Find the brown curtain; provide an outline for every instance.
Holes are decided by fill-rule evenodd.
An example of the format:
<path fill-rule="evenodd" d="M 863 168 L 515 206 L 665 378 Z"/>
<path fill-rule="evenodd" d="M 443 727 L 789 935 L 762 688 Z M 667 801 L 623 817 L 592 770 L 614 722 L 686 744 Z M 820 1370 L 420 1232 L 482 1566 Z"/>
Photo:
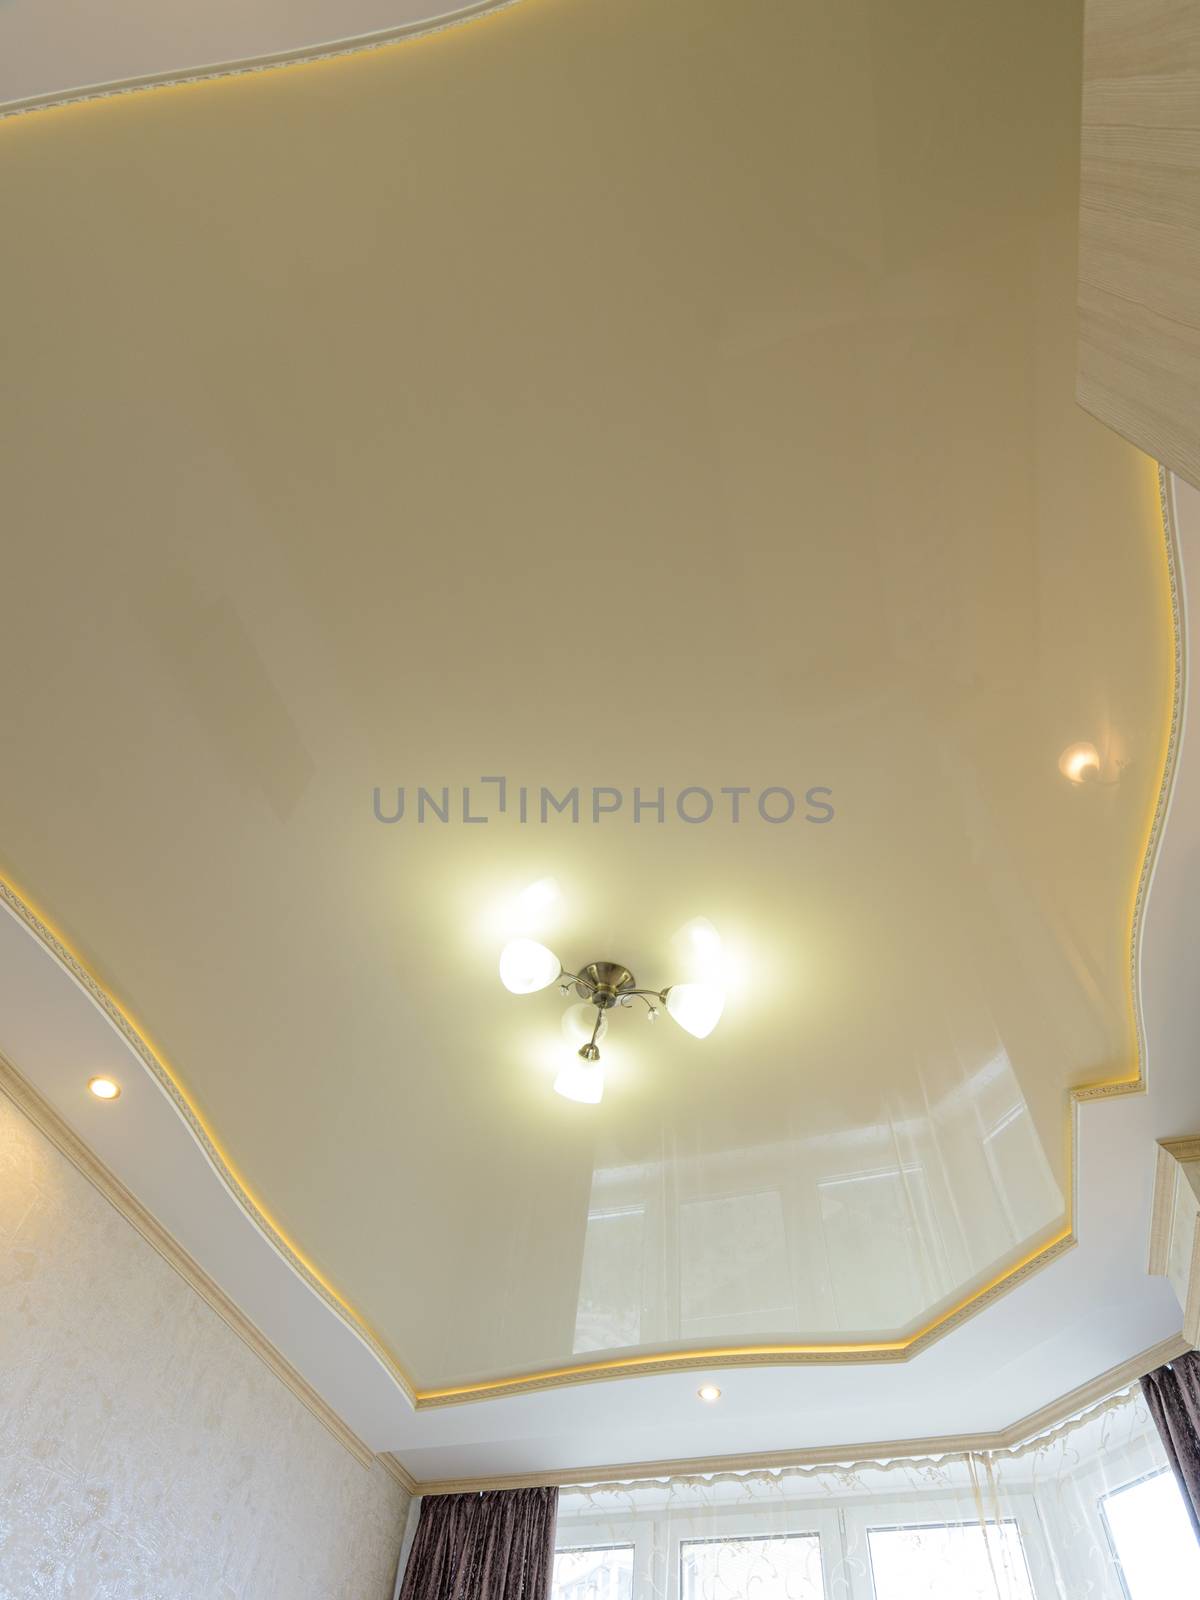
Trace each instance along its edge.
<path fill-rule="evenodd" d="M 547 1600 L 552 1576 L 558 1488 L 535 1488 L 467 1494 L 422 1497 L 417 1528 L 402 1585 L 400 1600 Z"/>
<path fill-rule="evenodd" d="M 1191 1351 L 1142 1378 L 1142 1392 L 1185 1497 L 1198 1538 L 1200 1538 L 1200 1354 Z"/>

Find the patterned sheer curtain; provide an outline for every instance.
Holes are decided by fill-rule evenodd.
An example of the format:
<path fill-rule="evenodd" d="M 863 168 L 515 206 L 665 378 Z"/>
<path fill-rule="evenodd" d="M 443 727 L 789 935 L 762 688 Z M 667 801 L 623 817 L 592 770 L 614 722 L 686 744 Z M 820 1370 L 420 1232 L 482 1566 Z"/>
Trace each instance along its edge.
<path fill-rule="evenodd" d="M 553 1600 L 1085 1600 L 1165 1600 L 1200 1594 L 1200 1548 L 1150 1416 L 1137 1390 L 1127 1390 L 1016 1450 L 563 1488 L 560 1493 Z"/>

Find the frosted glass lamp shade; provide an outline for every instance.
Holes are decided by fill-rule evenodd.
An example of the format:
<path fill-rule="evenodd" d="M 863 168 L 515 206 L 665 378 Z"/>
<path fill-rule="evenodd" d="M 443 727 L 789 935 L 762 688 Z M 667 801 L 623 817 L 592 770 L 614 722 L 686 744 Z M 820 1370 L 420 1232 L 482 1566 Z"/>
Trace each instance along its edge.
<path fill-rule="evenodd" d="M 597 1008 L 588 1001 L 568 1007 L 563 1016 L 561 1025 L 564 1036 L 577 1047 L 591 1042 L 599 1015 L 599 1028 L 595 1035 L 597 1042 L 604 1040 L 608 1030 L 608 1017 L 602 1012 L 597 1013 Z"/>
<path fill-rule="evenodd" d="M 554 1085 L 555 1092 L 568 1099 L 585 1104 L 598 1104 L 603 1097 L 604 1081 L 603 1067 L 600 1062 L 586 1062 L 576 1054 L 572 1055 L 557 1075 Z"/>
<path fill-rule="evenodd" d="M 529 939 L 521 938 L 510 941 L 502 951 L 499 966 L 501 980 L 510 992 L 520 995 L 529 994 L 545 988 L 558 978 L 562 969 L 558 958 L 547 947 Z"/>
<path fill-rule="evenodd" d="M 687 983 L 673 986 L 666 993 L 666 1003 L 669 1014 L 683 1028 L 697 1038 L 706 1038 L 717 1025 L 723 1012 L 725 997 L 723 990 L 713 984 Z"/>

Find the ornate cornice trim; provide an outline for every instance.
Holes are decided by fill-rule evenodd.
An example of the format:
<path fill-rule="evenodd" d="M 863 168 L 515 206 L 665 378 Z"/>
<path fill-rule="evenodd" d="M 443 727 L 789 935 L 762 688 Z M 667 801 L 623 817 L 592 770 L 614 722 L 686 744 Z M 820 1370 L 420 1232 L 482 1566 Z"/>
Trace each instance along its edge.
<path fill-rule="evenodd" d="M 300 66 L 371 52 L 425 38 L 510 8 L 521 0 L 476 0 L 434 20 L 410 23 L 341 40 L 218 63 L 123 79 L 0 103 L 0 119 L 91 101 Z"/>
<path fill-rule="evenodd" d="M 1168 1278 L 1183 1310 L 1183 1337 L 1200 1342 L 1200 1136 L 1158 1141 L 1148 1257 L 1148 1273 Z"/>
<path fill-rule="evenodd" d="M 393 1452 L 382 1452 L 375 1458 L 382 1469 L 398 1483 L 410 1495 L 421 1492 L 420 1485 L 399 1460 Z"/>
<path fill-rule="evenodd" d="M 1019 1449 L 1086 1409 L 1103 1402 L 1144 1375 L 1193 1348 L 1181 1334 L 1155 1345 L 999 1431 L 808 1448 L 800 1450 L 640 1462 L 496 1477 L 415 1482 L 419 1494 L 441 1494 L 527 1487 L 600 1485 L 658 1478 L 805 1467 L 860 1465 L 906 1457 L 925 1457 Z"/>
<path fill-rule="evenodd" d="M 1135 1037 L 1135 1060 L 1132 1075 L 1070 1090 L 1069 1208 L 1065 1224 L 1053 1237 L 911 1334 L 887 1340 L 817 1344 L 786 1343 L 617 1358 L 453 1386 L 419 1390 L 396 1355 L 275 1223 L 236 1171 L 171 1072 L 128 1015 L 67 944 L 12 885 L 0 878 L 0 900 L 100 1008 L 171 1101 L 229 1194 L 286 1262 L 377 1360 L 417 1410 L 541 1391 L 582 1383 L 714 1368 L 796 1365 L 861 1364 L 909 1361 L 1073 1247 L 1079 1104 L 1095 1099 L 1144 1092 L 1145 1039 L 1139 976 L 1143 915 L 1174 782 L 1184 701 L 1185 680 L 1178 554 L 1172 495 L 1166 472 L 1159 468 L 1158 487 L 1166 560 L 1173 645 L 1172 701 L 1161 776 L 1133 898 L 1130 929 L 1129 990 Z"/>
<path fill-rule="evenodd" d="M 884 1459 L 915 1455 L 935 1455 L 1016 1448 L 1193 1347 L 1182 1335 L 1166 1340 L 998 1432 L 807 1448 L 803 1450 L 666 1460 L 487 1478 L 435 1481 L 419 1481 L 392 1452 L 375 1454 L 340 1418 L 195 1261 L 90 1150 L 7 1059 L 0 1055 L 0 1091 L 188 1284 L 365 1469 L 375 1463 L 409 1494 L 451 1493 L 534 1486 L 595 1484 L 609 1481 L 838 1463 L 852 1459 Z M 1200 1145 L 1200 1141 L 1177 1141 L 1181 1145 Z"/>
<path fill-rule="evenodd" d="M 1071 1092 L 1075 1103 L 1144 1091 L 1145 1033 L 1140 981 L 1140 960 L 1145 905 L 1157 861 L 1159 843 L 1169 809 L 1176 773 L 1179 741 L 1186 705 L 1186 665 L 1184 652 L 1183 605 L 1173 491 L 1166 467 L 1158 466 L 1159 507 L 1166 552 L 1173 648 L 1171 710 L 1160 782 L 1135 892 L 1131 921 L 1129 965 L 1129 979 L 1136 1045 L 1135 1074 L 1129 1078 L 1081 1086 Z"/>
<path fill-rule="evenodd" d="M 819 1345 L 785 1344 L 708 1349 L 684 1353 L 628 1357 L 619 1360 L 573 1366 L 467 1386 L 418 1392 L 417 1409 L 426 1409 L 480 1399 L 492 1399 L 562 1387 L 571 1384 L 690 1371 L 790 1365 L 857 1365 L 908 1362 L 1000 1297 L 1074 1246 L 1077 1237 L 1068 1228 L 979 1290 L 957 1302 L 941 1316 L 909 1337 L 888 1341 Z"/>
<path fill-rule="evenodd" d="M 907 1338 L 894 1341 L 822 1346 L 781 1346 L 702 1351 L 687 1355 L 628 1358 L 622 1361 L 572 1367 L 487 1383 L 420 1391 L 416 1404 L 421 1409 L 605 1379 L 695 1370 L 718 1365 L 729 1368 L 766 1365 L 871 1363 L 909 1361 L 1073 1247 L 1078 1135 L 1078 1107 L 1089 1101 L 1145 1092 L 1145 1035 L 1140 980 L 1140 958 L 1145 907 L 1174 785 L 1186 692 L 1182 597 L 1173 496 L 1167 471 L 1158 467 L 1158 499 L 1165 553 L 1172 646 L 1171 706 L 1160 779 L 1134 891 L 1129 938 L 1129 998 L 1134 1027 L 1135 1059 L 1131 1076 L 1081 1086 L 1070 1090 L 1070 1204 L 1066 1226 L 1050 1240 Z"/>
<path fill-rule="evenodd" d="M 420 1481 L 390 1452 L 375 1454 L 344 1422 L 178 1242 L 155 1219 L 5 1057 L 0 1054 L 0 1091 L 188 1284 L 365 1469 L 377 1464 L 409 1494 L 472 1492 L 483 1489 L 600 1483 L 606 1481 L 832 1463 L 852 1459 L 942 1454 L 1017 1447 L 1193 1347 L 1182 1335 L 1162 1342 L 1006 1428 L 994 1433 L 889 1441 L 849 1446 L 812 1447 L 805 1450 L 644 1462 L 488 1478 L 439 1481 Z"/>
<path fill-rule="evenodd" d="M 269 1369 L 364 1467 L 370 1467 L 377 1457 L 199 1265 L 74 1132 L 7 1059 L 0 1055 L 0 1090 L 29 1122 L 85 1177 L 158 1255 L 167 1262 Z M 399 1474 L 383 1462 L 386 1468 L 411 1490 L 412 1479 L 400 1467 Z"/>
<path fill-rule="evenodd" d="M 52 927 L 7 882 L 0 877 L 0 901 L 28 929 L 98 1007 L 167 1096 L 226 1189 L 260 1233 L 384 1367 L 410 1401 L 416 1403 L 416 1392 L 406 1372 L 376 1333 L 318 1272 L 267 1213 L 226 1157 L 216 1139 L 169 1070 L 127 1014 Z"/>

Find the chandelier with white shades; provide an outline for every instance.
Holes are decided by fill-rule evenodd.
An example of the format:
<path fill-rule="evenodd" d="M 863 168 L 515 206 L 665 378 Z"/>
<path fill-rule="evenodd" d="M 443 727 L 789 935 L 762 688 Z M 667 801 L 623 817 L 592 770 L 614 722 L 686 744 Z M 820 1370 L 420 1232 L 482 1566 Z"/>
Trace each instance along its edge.
<path fill-rule="evenodd" d="M 708 1036 L 720 1020 L 726 999 L 722 987 L 710 982 L 687 982 L 658 989 L 639 987 L 630 968 L 614 961 L 592 961 L 576 972 L 567 971 L 552 950 L 530 938 L 516 938 L 503 947 L 499 965 L 500 978 L 509 991 L 518 995 L 532 994 L 558 982 L 562 996 L 569 996 L 573 989 L 580 1000 L 568 1008 L 563 1018 L 563 1031 L 575 1048 L 560 1069 L 553 1088 L 567 1099 L 589 1104 L 600 1103 L 605 1082 L 599 1046 L 608 1030 L 608 1013 L 619 1008 L 631 1008 L 639 998 L 646 1006 L 649 1021 L 656 1020 L 661 1005 L 680 1026 L 699 1040 Z"/>

